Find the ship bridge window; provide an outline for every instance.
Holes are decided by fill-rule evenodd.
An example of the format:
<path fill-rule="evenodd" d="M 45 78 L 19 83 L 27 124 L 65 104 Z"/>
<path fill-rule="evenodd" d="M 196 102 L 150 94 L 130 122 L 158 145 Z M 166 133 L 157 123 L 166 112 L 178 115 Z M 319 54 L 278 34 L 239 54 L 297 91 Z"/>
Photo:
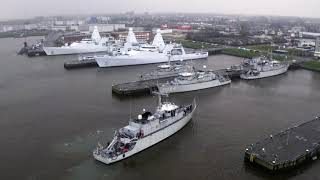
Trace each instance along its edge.
<path fill-rule="evenodd" d="M 140 119 L 135 119 L 134 122 L 140 124 L 147 124 L 148 122 L 148 118 L 151 114 L 150 112 L 144 112 L 146 113 L 142 114 L 142 118 Z M 150 113 L 150 115 L 148 114 Z"/>
<path fill-rule="evenodd" d="M 144 119 L 148 119 L 149 116 L 152 116 L 152 113 L 150 112 L 146 112 L 142 114 L 142 118 Z"/>
<path fill-rule="evenodd" d="M 139 129 L 131 126 L 127 126 L 123 128 L 122 127 L 120 134 L 125 137 L 133 138 L 134 137 L 139 133 Z"/>
<path fill-rule="evenodd" d="M 174 110 L 170 110 L 172 111 L 165 111 L 165 117 L 174 117 L 176 115 L 176 111 Z"/>
<path fill-rule="evenodd" d="M 182 55 L 182 50 L 180 49 L 173 49 L 171 52 L 172 55 Z"/>
<path fill-rule="evenodd" d="M 142 49 L 156 49 L 156 47 L 142 47 Z"/>
<path fill-rule="evenodd" d="M 171 116 L 175 116 L 176 115 L 176 111 L 174 110 L 173 110 L 169 113 L 171 113 Z"/>

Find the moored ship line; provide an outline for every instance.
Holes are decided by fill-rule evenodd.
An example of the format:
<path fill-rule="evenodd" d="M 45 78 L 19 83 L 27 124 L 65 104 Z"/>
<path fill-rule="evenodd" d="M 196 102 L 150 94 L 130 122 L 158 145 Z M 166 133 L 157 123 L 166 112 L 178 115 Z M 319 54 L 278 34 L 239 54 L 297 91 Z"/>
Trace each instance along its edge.
<path fill-rule="evenodd" d="M 162 52 L 142 51 L 136 51 L 132 50 L 132 51 L 124 55 L 99 55 L 95 56 L 97 63 L 101 68 L 106 67 L 127 66 L 135 65 L 152 64 L 163 63 L 168 61 L 168 59 L 167 54 L 166 54 Z M 179 45 L 169 44 L 170 45 L 166 45 L 166 52 L 170 54 L 174 51 L 177 50 L 181 52 L 182 53 L 178 55 L 171 55 L 171 60 L 172 62 L 176 61 L 187 60 L 206 59 L 208 56 L 208 52 L 203 52 L 191 53 L 189 54 L 184 52 L 184 50 L 182 46 L 179 47 Z"/>
<path fill-rule="evenodd" d="M 181 44 L 164 44 L 160 31 L 157 31 L 157 35 L 156 35 L 152 45 L 146 44 L 137 46 L 137 44 L 130 41 L 136 38 L 131 28 L 129 31 L 127 41 L 123 48 L 119 49 L 118 50 L 106 55 L 99 55 L 95 56 L 98 66 L 100 67 L 128 66 L 135 65 L 150 64 L 163 63 L 168 61 L 168 56 L 170 56 L 172 61 L 194 60 L 197 59 L 204 59 L 208 57 L 208 52 L 202 52 L 202 51 L 191 53 L 186 53 L 184 49 Z"/>
<path fill-rule="evenodd" d="M 110 164 L 124 159 L 129 157 L 150 147 L 160 142 L 174 134 L 184 127 L 192 118 L 194 112 L 197 106 L 195 102 L 191 105 L 180 107 L 172 103 L 166 102 L 162 103 L 160 98 L 158 107 L 155 113 L 145 112 L 136 119 L 129 122 L 129 125 L 116 131 L 115 135 L 111 143 L 107 147 L 103 147 L 100 145 L 94 150 L 93 155 L 95 159 L 106 164 Z"/>

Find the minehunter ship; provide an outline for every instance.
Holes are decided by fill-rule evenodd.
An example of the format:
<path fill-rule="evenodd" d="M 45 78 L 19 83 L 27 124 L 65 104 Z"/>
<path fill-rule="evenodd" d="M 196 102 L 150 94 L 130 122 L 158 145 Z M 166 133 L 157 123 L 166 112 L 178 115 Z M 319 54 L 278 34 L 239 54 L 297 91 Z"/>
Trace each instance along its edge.
<path fill-rule="evenodd" d="M 216 87 L 226 85 L 231 83 L 231 82 L 230 78 L 222 76 L 223 75 L 218 75 L 210 71 L 198 71 L 194 72 L 188 72 L 180 73 L 179 76 L 172 81 L 171 82 L 163 83 L 158 85 L 158 89 L 160 93 L 172 93 L 185 92 L 198 90 Z"/>
<path fill-rule="evenodd" d="M 163 63 L 168 61 L 168 56 L 171 56 L 171 61 L 179 61 L 188 60 L 203 59 L 208 57 L 208 52 L 202 52 L 202 51 L 191 53 L 186 53 L 182 45 L 173 43 L 165 44 L 163 40 L 161 35 L 160 30 L 158 30 L 153 42 L 151 45 L 147 44 L 141 44 L 143 45 L 138 45 L 134 34 L 131 27 L 128 34 L 127 41 L 124 46 L 124 47 L 105 55 L 99 55 L 95 56 L 95 58 L 99 67 L 127 66 L 133 65 L 137 65 L 159 63 Z"/>
<path fill-rule="evenodd" d="M 146 149 L 147 148 L 156 144 L 174 134 L 181 129 L 191 120 L 196 107 L 195 103 L 185 106 L 179 106 L 169 102 L 161 102 L 161 95 L 159 95 L 159 104 L 156 109 L 155 113 L 148 112 L 144 112 L 142 115 L 138 115 L 138 118 L 130 120 L 128 125 L 116 131 L 113 140 L 105 147 L 104 147 L 98 143 L 97 148 L 93 151 L 93 155 L 95 159 L 102 162 L 106 164 L 110 164 L 115 162 L 120 161 Z"/>
<path fill-rule="evenodd" d="M 91 53 L 100 52 L 106 52 L 110 51 L 110 46 L 112 39 L 105 37 L 101 37 L 100 35 L 97 27 L 94 27 L 94 30 L 92 34 L 91 39 L 83 39 L 79 42 L 74 42 L 69 45 L 70 44 L 67 44 L 61 47 L 43 47 L 43 49 L 47 55 L 51 56 L 52 55 L 58 55 L 79 54 Z"/>
<path fill-rule="evenodd" d="M 244 79 L 249 80 L 264 78 L 282 74 L 288 71 L 289 63 L 285 62 L 274 61 L 267 59 L 263 57 L 260 57 L 258 58 L 251 59 L 244 63 L 250 68 L 246 72 L 240 75 L 240 78 Z"/>
<path fill-rule="evenodd" d="M 145 80 L 158 79 L 163 78 L 174 77 L 179 75 L 179 73 L 186 72 L 188 71 L 188 65 L 181 63 L 170 63 L 170 62 L 166 64 L 162 64 L 156 67 L 158 68 L 150 72 L 141 74 L 140 76 L 140 80 Z"/>

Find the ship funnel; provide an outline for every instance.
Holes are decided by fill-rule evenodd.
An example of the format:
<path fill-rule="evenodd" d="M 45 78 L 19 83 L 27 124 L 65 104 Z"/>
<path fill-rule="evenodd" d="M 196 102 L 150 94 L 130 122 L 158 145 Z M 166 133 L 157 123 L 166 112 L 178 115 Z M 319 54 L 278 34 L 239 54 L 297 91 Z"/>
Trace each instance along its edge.
<path fill-rule="evenodd" d="M 126 43 L 131 44 L 129 45 L 135 44 L 139 43 L 138 42 L 135 35 L 133 31 L 133 28 L 129 28 L 129 30 L 128 35 L 126 39 Z"/>
<path fill-rule="evenodd" d="M 159 29 L 157 29 L 157 32 L 154 38 L 152 45 L 162 49 L 164 48 L 165 44 L 161 34 L 161 30 Z"/>
<path fill-rule="evenodd" d="M 97 44 L 101 39 L 101 37 L 99 33 L 98 28 L 97 26 L 94 26 L 94 29 L 91 37 L 92 41 L 96 42 Z"/>

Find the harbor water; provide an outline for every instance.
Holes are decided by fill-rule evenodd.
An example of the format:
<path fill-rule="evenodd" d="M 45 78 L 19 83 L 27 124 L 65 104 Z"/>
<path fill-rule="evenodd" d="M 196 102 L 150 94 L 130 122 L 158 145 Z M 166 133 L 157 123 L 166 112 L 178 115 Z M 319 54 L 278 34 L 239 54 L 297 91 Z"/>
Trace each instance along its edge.
<path fill-rule="evenodd" d="M 169 98 L 177 104 L 186 104 L 191 103 L 195 97 L 198 107 L 193 119 L 185 128 L 166 140 L 128 159 L 112 165 L 106 165 L 94 160 L 92 156 L 92 151 L 98 142 L 105 144 L 112 138 L 115 130 L 126 125 L 130 117 L 134 117 L 145 108 L 151 111 L 156 107 L 157 99 L 151 96 L 127 97 L 120 97 L 112 94 L 111 85 L 137 80 L 139 74 L 154 69 L 156 65 L 150 65 L 99 69 L 95 67 L 68 71 L 63 68 L 64 62 L 75 60 L 77 56 L 28 57 L 16 55 L 16 51 L 22 46 L 24 39 L 9 39 L 0 39 L 0 173 L 0 179 L 19 180 L 23 179 L 32 180 L 44 179 L 49 180 L 71 180 L 106 179 L 110 180 L 125 179 L 137 180 L 146 179 L 179 179 L 183 180 L 226 179 L 238 179 L 242 180 L 255 179 L 315 179 L 319 178 L 320 165 L 319 161 L 291 172 L 278 175 L 269 175 L 263 171 L 244 165 L 244 149 L 250 144 L 298 124 L 311 119 L 320 113 L 319 105 L 320 99 L 320 73 L 303 70 L 290 70 L 286 74 L 274 77 L 252 81 L 234 80 L 231 85 L 187 93 L 175 94 Z M 204 60 L 188 62 L 200 67 L 207 63 L 207 69 L 215 69 L 226 68 L 241 62 L 241 58 L 222 55 L 216 55 Z M 37 38 L 27 38 L 31 42 Z"/>

